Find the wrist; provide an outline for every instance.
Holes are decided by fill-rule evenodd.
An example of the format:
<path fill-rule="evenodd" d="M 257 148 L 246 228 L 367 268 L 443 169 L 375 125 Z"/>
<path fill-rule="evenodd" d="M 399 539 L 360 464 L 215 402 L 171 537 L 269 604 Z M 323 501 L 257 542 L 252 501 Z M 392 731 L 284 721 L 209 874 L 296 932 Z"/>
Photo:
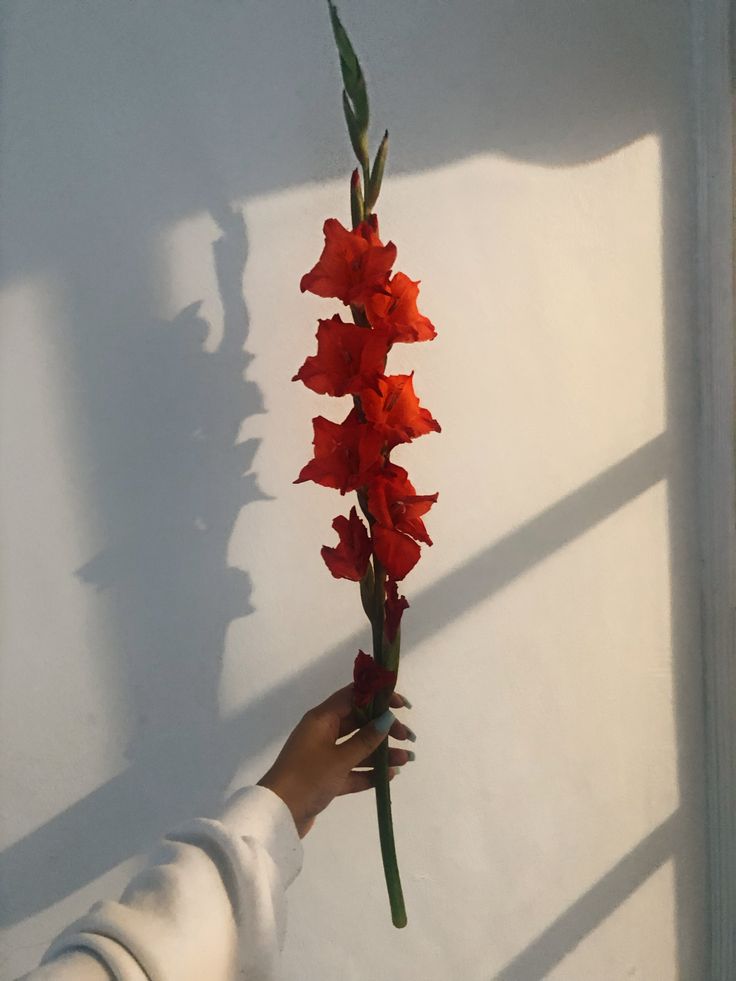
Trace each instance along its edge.
<path fill-rule="evenodd" d="M 303 854 L 300 838 L 291 813 L 284 801 L 268 787 L 261 785 L 247 785 L 235 790 L 224 804 L 219 819 L 228 831 L 239 837 L 253 838 L 263 846 L 278 866 L 285 885 L 290 885 L 301 869 Z"/>
<path fill-rule="evenodd" d="M 312 826 L 313 820 L 302 813 L 303 809 L 298 806 L 297 797 L 284 782 L 273 776 L 269 772 L 258 781 L 258 785 L 265 787 L 278 796 L 286 805 L 290 812 L 300 839 L 304 837 Z"/>

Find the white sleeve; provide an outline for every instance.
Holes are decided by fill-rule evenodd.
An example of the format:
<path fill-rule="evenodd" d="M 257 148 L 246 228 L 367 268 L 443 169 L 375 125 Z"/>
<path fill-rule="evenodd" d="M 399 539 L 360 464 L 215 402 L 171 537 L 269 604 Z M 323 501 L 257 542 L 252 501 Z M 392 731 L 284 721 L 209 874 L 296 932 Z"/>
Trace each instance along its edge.
<path fill-rule="evenodd" d="M 26 977 L 28 981 L 184 981 L 274 981 L 279 977 L 279 961 L 286 931 L 286 890 L 302 868 L 303 848 L 287 805 L 267 787 L 245 787 L 230 798 L 219 820 L 196 819 L 167 834 L 145 868 L 130 882 L 119 902 L 100 902 L 58 936 L 42 959 L 41 966 Z"/>

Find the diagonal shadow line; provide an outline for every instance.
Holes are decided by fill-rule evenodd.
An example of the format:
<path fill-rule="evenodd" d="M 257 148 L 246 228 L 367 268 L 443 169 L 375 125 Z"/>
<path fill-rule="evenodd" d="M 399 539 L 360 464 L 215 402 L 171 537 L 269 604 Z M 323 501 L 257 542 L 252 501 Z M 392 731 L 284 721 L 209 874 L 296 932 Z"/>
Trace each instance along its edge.
<path fill-rule="evenodd" d="M 146 850 L 166 830 L 195 812 L 202 813 L 214 803 L 203 799 L 190 774 L 181 774 L 160 793 L 140 793 L 163 779 L 158 770 L 166 761 L 142 759 L 0 853 L 0 878 L 5 896 L 13 896 L 13 909 L 0 910 L 0 925 L 8 926 L 52 904 L 132 856 Z M 474 556 L 413 598 L 411 628 L 406 653 L 616 511 L 666 477 L 666 434 L 662 433 Z M 221 723 L 206 754 L 224 788 L 237 768 L 285 733 L 299 713 L 321 699 L 345 673 L 354 651 L 364 637 L 360 630 L 340 641 L 318 659 L 276 685 Z M 138 813 L 120 827 L 114 820 L 122 805 L 134 799 L 142 801 Z M 51 878 L 38 868 L 41 855 L 53 858 L 58 867 Z M 116 826 L 116 835 L 108 837 L 111 826 Z"/>
<path fill-rule="evenodd" d="M 494 977 L 492 981 L 544 981 L 552 969 L 577 947 L 579 943 L 599 925 L 677 851 L 680 811 L 675 811 L 640 842 L 560 915 L 535 939 Z"/>
<path fill-rule="evenodd" d="M 662 433 L 537 515 L 478 553 L 412 598 L 410 628 L 402 645 L 403 655 L 509 584 L 559 549 L 571 542 L 664 478 L 666 474 L 666 434 Z M 308 664 L 229 717 L 222 726 L 222 754 L 233 753 L 230 764 L 234 768 L 243 762 L 243 737 L 246 727 L 251 741 L 256 736 L 258 746 L 248 745 L 249 754 L 258 752 L 286 728 L 284 706 L 297 703 L 306 708 L 320 700 L 337 678 L 343 677 L 356 649 L 365 638 L 363 631 L 357 631 L 326 652 L 319 660 Z"/>

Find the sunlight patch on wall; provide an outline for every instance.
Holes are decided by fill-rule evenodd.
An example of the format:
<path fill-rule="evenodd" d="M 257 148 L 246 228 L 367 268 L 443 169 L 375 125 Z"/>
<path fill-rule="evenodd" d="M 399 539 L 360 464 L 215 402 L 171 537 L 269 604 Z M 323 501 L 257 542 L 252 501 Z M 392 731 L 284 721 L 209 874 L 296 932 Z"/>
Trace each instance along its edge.
<path fill-rule="evenodd" d="M 73 574 L 95 548 L 94 509 L 87 494 L 73 392 L 73 376 L 65 349 L 63 285 L 50 275 L 18 283 L 4 290 L 0 298 L 3 328 L 0 338 L 0 478 L 2 485 L 0 572 L 2 607 L 3 691 L 16 693 L 0 713 L 7 738 L 1 740 L 6 793 L 15 800 L 14 822 L 8 821 L 3 832 L 13 841 L 110 777 L 110 761 L 122 757 L 121 736 L 125 734 L 124 707 L 119 703 L 117 674 L 105 646 L 104 616 L 95 596 Z M 29 777 L 42 762 L 45 776 L 41 786 Z"/>
<path fill-rule="evenodd" d="M 380 209 L 382 236 L 398 243 L 398 267 L 422 281 L 421 308 L 436 323 L 440 336 L 429 344 L 397 347 L 391 357 L 390 370 L 416 369 L 415 388 L 443 425 L 443 435 L 426 437 L 396 455 L 410 471 L 420 492 L 441 491 L 429 523 L 436 545 L 410 578 L 413 593 L 465 562 L 485 542 L 496 540 L 662 432 L 665 416 L 659 143 L 650 135 L 604 159 L 580 166 L 551 169 L 485 154 L 426 174 L 386 178 Z M 244 203 L 250 248 L 243 286 L 252 319 L 248 346 L 256 356 L 249 373 L 263 391 L 269 414 L 250 420 L 242 434 L 263 438 L 257 461 L 264 488 L 279 500 L 247 509 L 236 527 L 231 546 L 254 575 L 256 614 L 233 628 L 241 640 L 263 619 L 276 646 L 287 646 L 301 616 L 296 603 L 283 612 L 279 598 L 284 569 L 299 567 L 305 577 L 305 610 L 336 585 L 325 579 L 318 548 L 330 539 L 330 521 L 347 503 L 325 490 L 291 483 L 310 453 L 312 415 L 342 418 L 343 403 L 317 396 L 289 380 L 313 346 L 317 317 L 330 315 L 341 305 L 299 292 L 299 279 L 320 254 L 323 218 L 333 215 L 347 221 L 347 180 L 309 185 Z M 328 637 L 352 632 L 360 617 L 331 603 L 322 626 Z M 324 641 L 299 622 L 305 656 L 316 656 Z"/>
<path fill-rule="evenodd" d="M 206 351 L 214 351 L 223 337 L 223 306 L 212 256 L 212 245 L 222 236 L 222 230 L 209 212 L 199 212 L 170 225 L 158 239 L 159 267 L 164 270 L 165 281 L 159 284 L 162 296 L 160 315 L 164 320 L 172 320 L 191 304 L 199 304 L 198 315 L 207 322 L 209 329 L 203 346 Z"/>
<path fill-rule="evenodd" d="M 421 893 L 442 908 L 432 883 L 454 875 L 467 856 L 443 853 L 443 842 L 471 837 L 481 852 L 468 860 L 469 901 L 480 907 L 514 898 L 518 942 L 523 947 L 532 919 L 540 929 L 664 819 L 679 803 L 672 652 L 668 514 L 664 320 L 659 142 L 648 136 L 603 160 L 577 167 L 548 169 L 484 155 L 426 174 L 387 179 L 381 210 L 383 237 L 398 243 L 398 267 L 422 281 L 421 308 L 438 325 L 438 340 L 392 351 L 390 370 L 416 369 L 415 387 L 444 429 L 396 453 L 422 493 L 440 489 L 440 500 L 427 521 L 435 544 L 404 585 L 409 600 L 401 683 L 419 705 L 433 705 L 450 676 L 455 706 L 451 739 L 441 726 L 423 727 L 423 755 L 443 764 L 443 793 L 459 803 L 454 817 L 432 821 L 432 782 L 408 781 L 402 790 L 408 811 L 428 816 L 415 860 L 432 854 L 433 872 Z M 258 469 L 272 500 L 247 509 L 236 526 L 230 547 L 252 573 L 255 612 L 230 629 L 222 692 L 226 712 L 260 699 L 241 679 L 243 663 L 255 663 L 261 691 L 347 640 L 369 635 L 354 589 L 328 577 L 318 547 L 331 541 L 330 521 L 351 503 L 322 488 L 291 483 L 310 453 L 312 415 L 340 418 L 348 408 L 289 381 L 313 345 L 317 316 L 329 316 L 340 305 L 299 293 L 299 277 L 320 255 L 322 220 L 332 214 L 346 221 L 346 186 L 334 182 L 261 198 L 244 205 L 251 246 L 244 287 L 251 314 L 252 376 L 263 389 L 270 413 L 248 423 L 262 439 Z M 495 868 L 498 895 L 473 894 L 472 865 Z M 346 642 L 340 684 L 348 680 L 354 651 Z M 658 885 L 672 909 L 671 881 L 664 876 Z M 297 591 L 283 588 L 296 575 Z"/>
<path fill-rule="evenodd" d="M 671 858 L 653 872 L 639 888 L 614 908 L 610 915 L 588 935 L 546 976 L 551 981 L 593 978 L 600 974 L 601 966 L 605 965 L 606 976 L 612 978 L 624 978 L 628 981 L 650 981 L 654 978 L 676 978 L 682 965 L 677 961 L 678 939 L 676 935 L 675 878 L 675 859 Z"/>

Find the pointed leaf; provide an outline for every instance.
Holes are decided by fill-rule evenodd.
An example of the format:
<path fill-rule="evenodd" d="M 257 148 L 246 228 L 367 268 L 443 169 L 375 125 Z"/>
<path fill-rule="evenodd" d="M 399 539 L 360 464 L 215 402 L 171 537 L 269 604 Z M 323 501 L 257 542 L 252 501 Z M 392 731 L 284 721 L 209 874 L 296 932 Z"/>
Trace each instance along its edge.
<path fill-rule="evenodd" d="M 369 110 L 367 94 L 364 76 L 357 57 L 347 34 L 339 18 L 334 4 L 329 0 L 330 17 L 334 35 L 340 58 L 342 76 L 346 92 L 352 104 L 358 124 L 361 130 L 367 130 L 369 119 Z"/>
<path fill-rule="evenodd" d="M 374 207 L 379 196 L 388 150 L 388 131 L 386 130 L 377 151 L 365 196 L 365 211 L 369 213 Z"/>
<path fill-rule="evenodd" d="M 358 160 L 363 168 L 367 173 L 369 162 L 367 144 L 367 136 L 365 131 L 361 131 L 350 103 L 345 90 L 343 90 L 343 107 L 348 130 L 352 146 Z"/>
<path fill-rule="evenodd" d="M 362 605 L 365 613 L 369 620 L 372 618 L 374 599 L 374 574 L 372 565 L 369 562 L 364 576 L 360 581 L 360 592 Z"/>
<path fill-rule="evenodd" d="M 350 199 L 351 205 L 351 214 L 353 229 L 357 228 L 363 220 L 364 216 L 364 204 L 363 193 L 361 187 L 359 172 L 355 169 L 351 177 Z"/>
<path fill-rule="evenodd" d="M 394 672 L 398 672 L 400 655 L 401 637 L 400 626 L 393 640 L 390 644 L 384 636 L 383 641 L 383 652 L 382 656 L 383 666 L 388 670 Z"/>

